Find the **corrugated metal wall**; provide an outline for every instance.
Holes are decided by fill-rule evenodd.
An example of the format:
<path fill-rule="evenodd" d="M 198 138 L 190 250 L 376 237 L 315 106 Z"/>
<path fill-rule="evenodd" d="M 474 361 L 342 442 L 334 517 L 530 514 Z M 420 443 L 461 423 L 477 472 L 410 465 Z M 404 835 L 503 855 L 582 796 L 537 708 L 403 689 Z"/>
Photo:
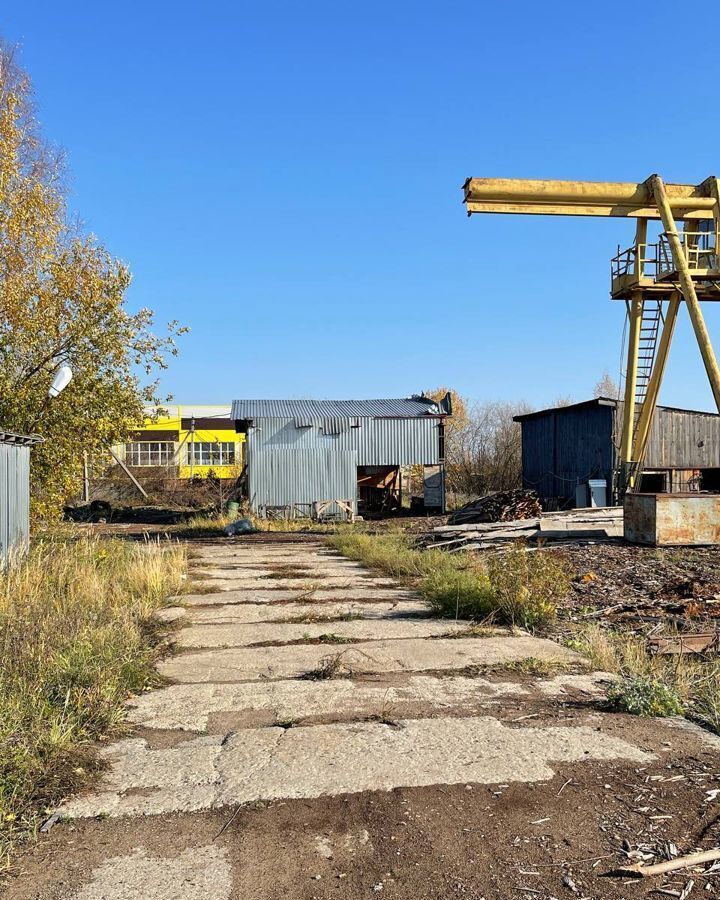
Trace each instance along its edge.
<path fill-rule="evenodd" d="M 308 427 L 297 427 L 294 419 L 264 418 L 255 420 L 255 426 L 248 432 L 248 449 L 273 448 L 289 448 L 346 451 L 357 451 L 357 465 L 403 465 L 418 464 L 431 465 L 439 463 L 438 419 L 429 417 L 415 419 L 371 419 L 345 420 L 348 426 L 345 430 L 335 434 L 325 434 L 322 422 L 315 422 Z M 359 427 L 351 427 L 351 421 L 360 421 Z"/>
<path fill-rule="evenodd" d="M 357 483 L 357 455 L 356 451 L 269 449 L 251 453 L 248 458 L 248 486 L 251 505 L 256 509 L 265 506 L 280 506 L 288 504 L 307 504 L 324 500 L 350 500 L 356 503 Z"/>
<path fill-rule="evenodd" d="M 279 505 L 337 499 L 357 499 L 357 467 L 365 465 L 437 465 L 439 461 L 438 419 L 428 417 L 415 419 L 379 419 L 365 418 L 328 422 L 315 421 L 308 425 L 289 418 L 256 418 L 247 435 L 248 490 L 251 504 L 255 509 L 263 505 Z"/>
<path fill-rule="evenodd" d="M 24 445 L 0 442 L 0 565 L 4 565 L 11 550 L 24 547 L 29 539 L 29 480 L 30 448 Z"/>

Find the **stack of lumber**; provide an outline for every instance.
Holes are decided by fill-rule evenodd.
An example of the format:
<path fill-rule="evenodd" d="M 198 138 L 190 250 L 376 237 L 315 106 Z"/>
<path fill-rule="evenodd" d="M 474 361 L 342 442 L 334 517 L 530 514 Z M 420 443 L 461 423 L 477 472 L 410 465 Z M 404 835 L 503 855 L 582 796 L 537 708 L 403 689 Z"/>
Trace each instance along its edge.
<path fill-rule="evenodd" d="M 491 493 L 469 503 L 453 513 L 448 520 L 448 525 L 457 525 L 469 523 L 505 522 L 534 518 L 541 514 L 541 506 L 537 495 L 534 491 L 518 489 Z"/>
<path fill-rule="evenodd" d="M 518 541 L 538 545 L 550 542 L 562 542 L 571 543 L 583 540 L 604 540 L 621 537 L 623 532 L 623 509 L 618 507 L 580 509 L 557 513 L 548 513 L 526 519 L 498 522 L 473 522 L 438 526 L 422 537 L 421 546 L 446 549 L 450 552 L 463 550 L 503 549 Z"/>

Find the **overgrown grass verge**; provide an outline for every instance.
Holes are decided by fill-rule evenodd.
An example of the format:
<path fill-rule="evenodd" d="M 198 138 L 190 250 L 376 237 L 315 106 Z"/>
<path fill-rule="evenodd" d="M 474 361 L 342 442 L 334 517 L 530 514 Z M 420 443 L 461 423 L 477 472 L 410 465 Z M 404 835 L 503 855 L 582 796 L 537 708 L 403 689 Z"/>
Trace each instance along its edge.
<path fill-rule="evenodd" d="M 79 784 L 94 765 L 89 741 L 106 736 L 123 721 L 123 705 L 129 693 L 142 691 L 157 682 L 153 665 L 161 638 L 151 614 L 181 587 L 186 571 L 186 552 L 179 544 L 143 543 L 82 537 L 71 542 L 46 541 L 34 546 L 28 558 L 0 574 L 0 765 L 0 868 L 7 864 L 14 841 L 33 833 L 51 808 Z"/>
<path fill-rule="evenodd" d="M 720 734 L 720 660 L 693 654 L 663 655 L 650 653 L 644 638 L 632 633 L 604 629 L 597 625 L 589 625 L 579 630 L 577 636 L 568 642 L 570 646 L 589 657 L 595 668 L 619 675 L 619 680 L 608 689 L 608 699 L 611 706 L 617 710 L 642 715 L 664 716 L 684 714 Z"/>
<path fill-rule="evenodd" d="M 222 536 L 224 527 L 236 521 L 236 517 L 225 514 L 210 515 L 200 514 L 181 524 L 168 527 L 167 531 L 174 536 L 183 539 L 196 539 Z M 262 532 L 331 534 L 343 528 L 352 527 L 342 523 L 321 523 L 306 519 L 288 520 L 284 519 L 270 520 L 248 515 L 241 518 L 249 518 L 256 530 Z"/>
<path fill-rule="evenodd" d="M 204 514 L 197 514 L 185 522 L 174 525 L 168 527 L 167 531 L 177 538 L 186 539 L 221 536 L 225 526 L 234 521 L 236 517 L 231 517 L 225 514 L 212 515 Z"/>
<path fill-rule="evenodd" d="M 480 621 L 490 619 L 494 622 L 534 629 L 546 626 L 555 618 L 557 601 L 570 589 L 570 571 L 561 556 L 547 551 L 528 551 L 523 545 L 516 545 L 505 553 L 482 558 L 468 553 L 449 554 L 441 550 L 419 550 L 413 547 L 411 539 L 399 534 L 370 535 L 348 532 L 329 537 L 329 544 L 342 554 L 411 584 L 418 589 L 429 603 L 433 612 L 439 616 Z"/>

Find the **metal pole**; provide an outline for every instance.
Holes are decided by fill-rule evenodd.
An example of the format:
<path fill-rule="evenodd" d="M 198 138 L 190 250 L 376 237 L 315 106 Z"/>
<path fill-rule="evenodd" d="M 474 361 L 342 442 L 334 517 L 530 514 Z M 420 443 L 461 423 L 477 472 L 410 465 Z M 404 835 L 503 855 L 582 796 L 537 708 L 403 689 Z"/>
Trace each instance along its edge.
<path fill-rule="evenodd" d="M 642 462 L 645 453 L 662 380 L 664 373 L 682 296 L 674 293 L 669 302 L 655 360 L 637 425 L 632 452 L 632 460 L 636 462 Z"/>
<path fill-rule="evenodd" d="M 135 486 L 146 499 L 148 498 L 148 494 L 123 461 L 114 451 L 112 447 L 108 445 L 109 452 L 116 462 L 119 465 Z"/>
<path fill-rule="evenodd" d="M 623 431 L 621 445 L 621 459 L 624 469 L 631 461 L 631 455 L 633 440 L 636 389 L 640 334 L 643 306 L 642 295 L 638 293 L 633 295 L 628 312 L 630 322 L 626 376 L 625 385 Z"/>
<path fill-rule="evenodd" d="M 720 413 L 720 372 L 697 296 L 686 258 L 682 246 L 662 178 L 658 175 L 654 175 L 649 179 L 668 240 L 684 297 L 718 410 Z"/>
<path fill-rule="evenodd" d="M 87 452 L 83 452 L 83 500 L 85 503 L 89 503 L 90 497 L 89 470 Z"/>
<path fill-rule="evenodd" d="M 190 436 L 189 432 L 180 442 L 177 447 L 173 454 L 170 464 L 174 466 L 180 465 L 180 452 Z"/>
<path fill-rule="evenodd" d="M 648 219 L 637 219 L 635 243 L 636 247 L 635 270 L 635 274 L 640 278 L 644 276 L 644 260 L 646 252 L 648 223 Z"/>
<path fill-rule="evenodd" d="M 190 479 L 192 480 L 194 477 L 194 453 L 195 421 L 194 417 L 191 417 L 190 422 Z"/>

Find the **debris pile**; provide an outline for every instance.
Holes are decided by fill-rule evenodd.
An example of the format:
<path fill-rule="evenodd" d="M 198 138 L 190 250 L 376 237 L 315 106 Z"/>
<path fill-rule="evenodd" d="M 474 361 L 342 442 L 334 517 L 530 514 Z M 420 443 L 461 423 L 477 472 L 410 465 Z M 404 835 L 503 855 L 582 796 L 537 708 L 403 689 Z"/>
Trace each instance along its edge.
<path fill-rule="evenodd" d="M 103 500 L 94 500 L 88 504 L 69 505 L 64 507 L 64 520 L 82 523 L 130 523 L 167 525 L 185 522 L 195 516 L 212 514 L 213 509 L 174 509 L 162 506 L 112 506 L 110 502 Z"/>
<path fill-rule="evenodd" d="M 451 514 L 448 520 L 448 525 L 454 525 L 474 523 L 506 522 L 529 519 L 540 516 L 542 509 L 537 494 L 530 490 L 517 489 L 492 493 L 470 502 Z"/>
<path fill-rule="evenodd" d="M 580 541 L 607 541 L 622 537 L 622 509 L 609 507 L 574 510 L 561 513 L 548 513 L 531 518 L 508 521 L 482 522 L 468 522 L 438 526 L 422 537 L 420 546 L 446 549 L 447 551 L 501 549 L 518 541 L 539 545 L 550 542 L 575 544 Z"/>

